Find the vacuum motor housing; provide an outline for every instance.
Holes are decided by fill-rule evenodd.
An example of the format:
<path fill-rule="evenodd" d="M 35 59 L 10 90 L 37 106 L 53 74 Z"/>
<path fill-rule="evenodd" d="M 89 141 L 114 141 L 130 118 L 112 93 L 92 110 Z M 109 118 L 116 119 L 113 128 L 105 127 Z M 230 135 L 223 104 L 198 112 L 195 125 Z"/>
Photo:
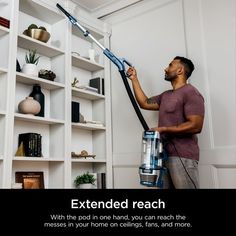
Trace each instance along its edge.
<path fill-rule="evenodd" d="M 161 187 L 162 183 L 162 176 L 165 170 L 163 166 L 164 155 L 162 142 L 161 141 L 159 132 L 155 131 L 145 131 L 143 132 L 142 145 L 142 157 L 141 164 L 139 168 L 140 182 L 140 184 L 151 187 L 155 186 L 160 187 Z"/>

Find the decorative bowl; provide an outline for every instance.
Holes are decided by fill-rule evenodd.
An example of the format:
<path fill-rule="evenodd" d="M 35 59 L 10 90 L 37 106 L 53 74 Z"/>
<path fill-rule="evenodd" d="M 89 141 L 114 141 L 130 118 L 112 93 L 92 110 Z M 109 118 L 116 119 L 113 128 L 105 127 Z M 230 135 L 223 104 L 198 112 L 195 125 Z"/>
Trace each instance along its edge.
<path fill-rule="evenodd" d="M 37 40 L 39 40 L 46 43 L 46 41 L 47 43 L 50 37 L 50 33 L 42 29 L 29 29 L 31 30 L 26 30 L 22 33 L 28 36 Z"/>

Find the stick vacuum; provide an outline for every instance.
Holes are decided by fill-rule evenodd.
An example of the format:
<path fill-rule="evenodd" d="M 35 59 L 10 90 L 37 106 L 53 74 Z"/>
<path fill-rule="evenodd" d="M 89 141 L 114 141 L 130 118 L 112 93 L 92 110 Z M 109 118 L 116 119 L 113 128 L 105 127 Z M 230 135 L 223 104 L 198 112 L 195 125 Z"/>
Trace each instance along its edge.
<path fill-rule="evenodd" d="M 132 64 L 123 58 L 117 58 L 110 50 L 106 48 L 92 36 L 88 30 L 84 28 L 80 23 L 59 4 L 57 2 L 56 6 L 67 16 L 69 20 L 72 24 L 80 29 L 85 37 L 89 37 L 94 42 L 102 49 L 104 54 L 117 66 L 130 100 L 139 119 L 141 123 L 144 130 L 143 135 L 142 160 L 142 162 L 139 168 L 140 184 L 147 186 L 154 186 L 162 188 L 163 186 L 163 182 L 162 178 L 164 173 L 166 169 L 163 165 L 163 161 L 165 158 L 163 147 L 160 137 L 159 133 L 156 131 L 150 131 L 148 126 L 142 115 L 128 83 L 127 76 L 125 70 L 125 64 L 132 67 Z"/>

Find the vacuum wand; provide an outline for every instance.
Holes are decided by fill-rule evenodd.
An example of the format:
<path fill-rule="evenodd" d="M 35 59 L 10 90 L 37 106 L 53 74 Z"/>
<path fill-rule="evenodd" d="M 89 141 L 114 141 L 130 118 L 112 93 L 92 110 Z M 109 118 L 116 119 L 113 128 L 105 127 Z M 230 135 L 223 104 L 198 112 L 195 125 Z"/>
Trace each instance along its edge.
<path fill-rule="evenodd" d="M 83 26 L 78 23 L 77 19 L 76 19 L 64 9 L 61 5 L 57 3 L 56 5 L 69 19 L 72 24 L 77 26 L 83 33 L 85 37 L 89 37 L 103 50 L 107 49 L 91 35 Z"/>
<path fill-rule="evenodd" d="M 82 25 L 78 23 L 77 19 L 75 18 L 69 13 L 59 4 L 57 3 L 56 5 L 69 19 L 72 24 L 76 26 L 82 31 L 84 36 L 90 38 L 94 42 L 102 49 L 104 54 L 117 66 L 123 81 L 129 97 L 131 102 L 140 121 L 144 129 L 145 130 L 149 130 L 149 128 L 147 124 L 142 115 L 131 90 L 129 84 L 127 80 L 127 76 L 125 72 L 125 64 L 129 65 L 127 66 L 132 66 L 132 64 L 125 59 L 124 58 L 120 59 L 115 56 L 110 50 L 106 48 L 97 40 L 91 35 L 89 31 L 85 29 Z"/>
<path fill-rule="evenodd" d="M 139 169 L 140 180 L 140 184 L 148 186 L 154 186 L 162 188 L 163 186 L 163 182 L 162 178 L 166 171 L 166 168 L 162 165 L 165 158 L 159 133 L 156 131 L 150 131 L 148 125 L 144 119 L 135 99 L 128 82 L 127 75 L 125 71 L 125 64 L 131 66 L 133 65 L 126 60 L 117 58 L 110 50 L 106 48 L 91 35 L 89 31 L 85 29 L 82 25 L 80 25 L 76 19 L 72 16 L 63 8 L 58 4 L 56 5 L 69 19 L 72 24 L 76 26 L 82 31 L 84 36 L 91 38 L 93 42 L 94 42 L 102 49 L 104 54 L 117 66 L 123 81 L 125 87 L 131 102 L 140 121 L 143 127 L 144 131 L 143 136 L 142 159 L 142 163 Z"/>

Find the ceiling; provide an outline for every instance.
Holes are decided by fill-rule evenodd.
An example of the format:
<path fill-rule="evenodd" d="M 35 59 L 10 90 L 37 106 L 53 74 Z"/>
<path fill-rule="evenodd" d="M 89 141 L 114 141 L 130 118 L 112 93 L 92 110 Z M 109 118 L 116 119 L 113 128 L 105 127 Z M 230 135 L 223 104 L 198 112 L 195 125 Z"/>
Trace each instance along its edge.
<path fill-rule="evenodd" d="M 115 2 L 117 2 L 117 0 L 71 0 L 80 6 L 84 8 L 90 12 L 93 12 L 101 8 L 106 7 L 106 6 L 111 4 Z"/>
<path fill-rule="evenodd" d="M 100 18 L 111 14 L 114 12 L 118 11 L 127 7 L 135 4 L 145 0 L 71 0 L 79 6 L 83 8 L 87 11 L 95 16 L 95 17 Z"/>

